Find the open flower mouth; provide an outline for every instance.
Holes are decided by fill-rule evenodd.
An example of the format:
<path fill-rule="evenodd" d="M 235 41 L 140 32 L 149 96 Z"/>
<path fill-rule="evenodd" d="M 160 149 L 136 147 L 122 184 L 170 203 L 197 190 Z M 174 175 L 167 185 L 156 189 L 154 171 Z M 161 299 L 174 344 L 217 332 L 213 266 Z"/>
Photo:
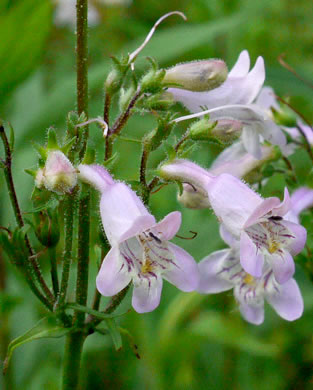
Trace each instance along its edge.
<path fill-rule="evenodd" d="M 160 234 L 149 230 L 147 230 L 125 241 L 120 244 L 120 252 L 123 262 L 121 268 L 121 270 L 127 267 L 127 271 L 132 274 L 135 282 L 139 282 L 145 279 L 150 283 L 151 278 L 157 278 L 165 271 L 177 266 L 174 260 L 174 256 L 169 249 L 166 241 L 162 241 Z"/>

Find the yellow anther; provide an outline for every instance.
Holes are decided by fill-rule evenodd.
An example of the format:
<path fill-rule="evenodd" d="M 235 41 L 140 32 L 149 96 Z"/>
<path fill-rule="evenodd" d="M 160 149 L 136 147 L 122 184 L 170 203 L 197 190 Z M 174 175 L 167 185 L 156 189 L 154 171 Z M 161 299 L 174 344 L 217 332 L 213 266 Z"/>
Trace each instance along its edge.
<path fill-rule="evenodd" d="M 271 252 L 271 254 L 276 252 L 279 248 L 279 244 L 274 240 L 270 240 L 268 244 L 268 250 L 270 254 Z"/>
<path fill-rule="evenodd" d="M 245 284 L 249 284 L 250 285 L 254 284 L 255 280 L 255 278 L 251 275 L 247 273 L 246 274 L 243 280 Z"/>
<path fill-rule="evenodd" d="M 150 259 L 147 259 L 143 265 L 142 265 L 141 269 L 141 273 L 145 274 L 151 272 L 152 272 L 153 268 L 153 265 Z"/>

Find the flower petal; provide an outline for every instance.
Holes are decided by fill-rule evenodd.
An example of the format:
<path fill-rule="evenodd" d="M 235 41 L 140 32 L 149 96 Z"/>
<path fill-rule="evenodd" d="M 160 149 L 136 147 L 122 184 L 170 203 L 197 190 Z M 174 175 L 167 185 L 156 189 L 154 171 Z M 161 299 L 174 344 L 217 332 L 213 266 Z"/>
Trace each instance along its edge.
<path fill-rule="evenodd" d="M 187 160 L 181 159 L 176 159 L 171 162 L 163 165 L 159 169 L 159 173 L 161 177 L 167 180 L 177 180 L 185 183 L 189 183 L 201 188 L 205 189 L 210 183 L 212 181 L 213 175 L 199 165 Z"/>
<path fill-rule="evenodd" d="M 136 311 L 136 312 L 140 313 L 151 312 L 159 305 L 163 283 L 162 278 L 158 276 L 157 278 L 150 278 L 149 281 L 145 279 L 140 282 L 134 286 L 132 300 L 132 305 Z"/>
<path fill-rule="evenodd" d="M 158 237 L 162 240 L 167 241 L 172 239 L 178 231 L 180 227 L 181 223 L 181 213 L 177 211 L 170 213 L 166 216 L 158 223 L 150 229 L 151 231 L 156 233 Z"/>
<path fill-rule="evenodd" d="M 229 247 L 234 248 L 238 248 L 239 246 L 240 241 L 233 235 L 227 230 L 223 224 L 221 224 L 220 227 L 219 232 L 222 239 Z"/>
<path fill-rule="evenodd" d="M 249 305 L 245 303 L 240 303 L 240 304 L 239 308 L 242 315 L 247 321 L 255 325 L 259 325 L 263 323 L 264 319 L 264 306 L 259 306 Z"/>
<path fill-rule="evenodd" d="M 208 190 L 209 199 L 212 207 L 216 215 L 222 223 L 224 223 L 227 230 L 238 238 L 242 229 L 246 221 L 259 204 L 262 203 L 262 198 L 237 178 L 228 174 L 221 174 L 213 180 Z"/>
<path fill-rule="evenodd" d="M 304 210 L 313 206 L 313 189 L 312 189 L 305 187 L 300 187 L 292 194 L 291 199 L 292 206 L 292 210 L 297 216 Z"/>
<path fill-rule="evenodd" d="M 113 247 L 108 253 L 104 259 L 99 272 L 96 279 L 96 283 L 98 291 L 104 296 L 112 296 L 116 294 L 128 285 L 131 281 L 131 277 L 127 270 L 127 268 L 121 259 L 120 254 L 118 247 Z"/>
<path fill-rule="evenodd" d="M 289 240 L 288 239 L 287 248 L 291 255 L 296 255 L 301 252 L 305 245 L 307 236 L 307 232 L 305 228 L 299 224 L 284 220 L 282 223 L 292 234 L 293 238 Z"/>
<path fill-rule="evenodd" d="M 171 283 L 181 290 L 187 292 L 194 291 L 198 287 L 199 279 L 199 272 L 197 264 L 191 255 L 190 255 L 184 250 L 178 246 L 172 243 L 168 243 L 168 249 L 174 254 L 176 267 L 167 270 L 162 274 L 163 278 Z"/>
<path fill-rule="evenodd" d="M 155 219 L 148 211 L 138 196 L 124 183 L 115 182 L 114 184 L 109 186 L 102 194 L 100 205 L 100 210 L 102 222 L 105 232 L 109 241 L 112 246 L 117 243 L 130 237 L 129 233 L 135 234 L 148 228 L 155 224 Z M 126 232 L 129 234 L 125 236 Z"/>
<path fill-rule="evenodd" d="M 243 87 L 246 93 L 244 101 L 238 104 L 247 104 L 252 103 L 255 99 L 263 85 L 265 80 L 265 69 L 263 57 L 259 56 L 254 66 L 245 78 L 244 80 Z"/>
<path fill-rule="evenodd" d="M 257 98 L 255 104 L 260 107 L 264 109 L 269 111 L 271 107 L 276 108 L 274 109 L 280 110 L 279 104 L 277 102 L 275 96 L 274 90 L 270 87 L 263 87 L 260 92 L 260 93 Z"/>
<path fill-rule="evenodd" d="M 244 228 L 248 228 L 248 227 L 253 225 L 258 222 L 259 219 L 273 210 L 276 206 L 280 204 L 280 202 L 279 198 L 275 197 L 272 197 L 264 199 L 262 203 L 258 205 L 251 215 L 247 220 L 244 226 Z"/>
<path fill-rule="evenodd" d="M 231 289 L 233 286 L 233 284 L 229 282 L 218 276 L 219 272 L 222 270 L 224 261 L 229 255 L 231 251 L 228 249 L 224 249 L 212 253 L 208 256 L 201 260 L 198 265 L 200 274 L 200 280 L 199 285 L 197 289 L 198 292 L 208 294 L 213 293 L 217 293 Z"/>
<path fill-rule="evenodd" d="M 283 132 L 278 125 L 277 125 L 271 120 L 266 119 L 263 123 L 262 129 L 261 133 L 265 140 L 269 141 L 271 144 L 278 145 L 282 147 L 286 145 L 287 141 L 285 136 Z"/>
<path fill-rule="evenodd" d="M 279 287 L 279 292 L 266 293 L 266 299 L 268 302 L 281 317 L 286 320 L 291 321 L 298 319 L 302 315 L 303 311 L 303 300 L 298 285 L 294 279 L 291 279 Z"/>
<path fill-rule="evenodd" d="M 78 175 L 81 180 L 86 182 L 94 186 L 98 191 L 102 192 L 106 190 L 110 185 L 114 184 L 114 181 L 112 177 L 105 168 L 99 165 L 90 165 L 80 164 L 78 167 L 79 173 Z"/>
<path fill-rule="evenodd" d="M 287 282 L 287 281 L 291 279 L 295 271 L 295 266 L 294 261 L 290 253 L 286 251 L 282 251 L 282 253 L 280 254 L 272 254 L 271 257 L 271 263 L 273 270 L 275 278 L 276 279 L 278 283 L 283 284 Z"/>
<path fill-rule="evenodd" d="M 263 268 L 264 260 L 263 254 L 259 251 L 246 232 L 242 232 L 240 240 L 240 262 L 244 270 L 249 274 L 255 277 L 261 277 Z"/>
<path fill-rule="evenodd" d="M 257 159 L 261 159 L 262 155 L 262 153 L 260 143 L 260 137 L 258 133 L 254 128 L 253 126 L 249 126 L 245 125 L 242 132 L 242 141 L 247 151 Z"/>
<path fill-rule="evenodd" d="M 243 50 L 240 54 L 235 64 L 232 68 L 228 75 L 228 77 L 242 77 L 246 76 L 249 71 L 250 65 L 250 58 L 247 50 Z"/>
<path fill-rule="evenodd" d="M 275 207 L 273 210 L 273 215 L 279 216 L 283 216 L 290 210 L 292 205 L 291 201 L 287 187 L 285 187 L 284 192 L 284 199 L 279 206 Z"/>

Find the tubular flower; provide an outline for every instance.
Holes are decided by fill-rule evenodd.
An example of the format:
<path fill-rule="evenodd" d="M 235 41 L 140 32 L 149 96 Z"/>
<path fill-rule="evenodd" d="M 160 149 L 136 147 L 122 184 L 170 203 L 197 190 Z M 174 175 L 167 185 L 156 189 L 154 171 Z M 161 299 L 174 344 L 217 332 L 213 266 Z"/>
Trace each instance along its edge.
<path fill-rule="evenodd" d="M 199 263 L 200 279 L 198 290 L 201 293 L 211 294 L 233 289 L 235 298 L 239 304 L 239 309 L 243 317 L 249 322 L 259 326 L 264 320 L 264 300 L 266 300 L 283 319 L 290 321 L 298 319 L 303 314 L 303 302 L 300 290 L 295 280 L 290 278 L 285 284 L 279 284 L 275 279 L 273 271 L 269 267 L 265 267 L 260 277 L 256 278 L 246 272 L 241 265 L 239 251 L 235 248 L 216 251 L 205 258 Z"/>
<path fill-rule="evenodd" d="M 229 73 L 225 82 L 217 88 L 204 92 L 196 92 L 175 88 L 169 88 L 168 92 L 172 94 L 174 100 L 181 102 L 190 112 L 199 112 L 205 107 L 208 109 L 212 109 L 221 106 L 238 104 L 242 105 L 250 104 L 255 99 L 264 83 L 265 77 L 265 71 L 263 57 L 258 57 L 255 65 L 249 73 L 250 63 L 249 53 L 245 50 L 240 53 L 240 55 L 236 63 Z"/>
<path fill-rule="evenodd" d="M 99 165 L 80 165 L 78 168 L 80 172 L 80 178 L 94 185 L 101 193 L 100 210 L 103 227 L 107 237 L 112 247 L 104 259 L 96 280 L 97 287 L 100 293 L 105 296 L 113 296 L 123 289 L 132 281 L 134 285 L 132 303 L 135 310 L 140 313 L 152 311 L 159 305 L 163 281 L 162 278 L 170 282 L 183 291 L 194 291 L 197 287 L 199 278 L 197 265 L 192 257 L 181 248 L 169 242 L 176 234 L 181 224 L 181 215 L 178 211 L 170 213 L 161 221 L 157 223 L 154 217 L 148 211 L 138 196 L 124 183 L 114 181 L 107 171 Z"/>
<path fill-rule="evenodd" d="M 268 264 L 273 270 L 276 279 L 280 284 L 288 281 L 294 273 L 295 268 L 293 257 L 303 249 L 306 241 L 306 230 L 300 225 L 288 220 L 288 213 L 291 209 L 291 203 L 287 189 L 285 189 L 285 197 L 282 203 L 275 197 L 263 199 L 238 179 L 228 174 L 221 174 L 213 180 L 208 189 L 208 194 L 211 206 L 220 221 L 226 229 L 230 233 L 240 241 L 240 261 L 243 268 L 246 272 L 257 278 L 261 277 L 264 264 Z"/>

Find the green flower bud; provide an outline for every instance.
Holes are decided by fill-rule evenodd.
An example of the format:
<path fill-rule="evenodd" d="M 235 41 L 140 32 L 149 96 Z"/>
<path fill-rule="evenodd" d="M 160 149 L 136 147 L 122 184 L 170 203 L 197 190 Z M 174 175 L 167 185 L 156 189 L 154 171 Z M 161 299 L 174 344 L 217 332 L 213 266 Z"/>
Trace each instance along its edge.
<path fill-rule="evenodd" d="M 197 140 L 201 141 L 208 140 L 212 138 L 212 129 L 215 127 L 216 123 L 209 120 L 208 116 L 204 116 L 203 118 L 195 122 L 190 126 L 189 131 L 189 138 L 193 140 Z"/>
<path fill-rule="evenodd" d="M 176 65 L 174 67 L 167 69 L 162 83 L 175 84 L 175 87 L 192 91 L 199 92 L 211 90 L 218 87 L 226 80 L 228 73 L 227 67 L 224 61 L 215 59 L 205 60 L 189 62 Z"/>
<path fill-rule="evenodd" d="M 152 69 L 149 71 L 143 76 L 140 82 L 140 84 L 142 92 L 154 94 L 160 92 L 163 88 L 162 80 L 163 80 L 165 74 L 165 70 L 158 70 Z"/>
<path fill-rule="evenodd" d="M 46 247 L 52 247 L 56 246 L 60 238 L 60 232 L 58 218 L 56 209 L 50 209 L 44 210 L 33 214 L 33 224 L 36 235 L 40 243 Z"/>
<path fill-rule="evenodd" d="M 280 125 L 288 127 L 295 127 L 297 124 L 297 118 L 294 112 L 289 109 L 288 106 L 286 109 L 285 107 L 280 110 L 276 110 L 275 108 L 271 108 L 275 122 Z"/>

